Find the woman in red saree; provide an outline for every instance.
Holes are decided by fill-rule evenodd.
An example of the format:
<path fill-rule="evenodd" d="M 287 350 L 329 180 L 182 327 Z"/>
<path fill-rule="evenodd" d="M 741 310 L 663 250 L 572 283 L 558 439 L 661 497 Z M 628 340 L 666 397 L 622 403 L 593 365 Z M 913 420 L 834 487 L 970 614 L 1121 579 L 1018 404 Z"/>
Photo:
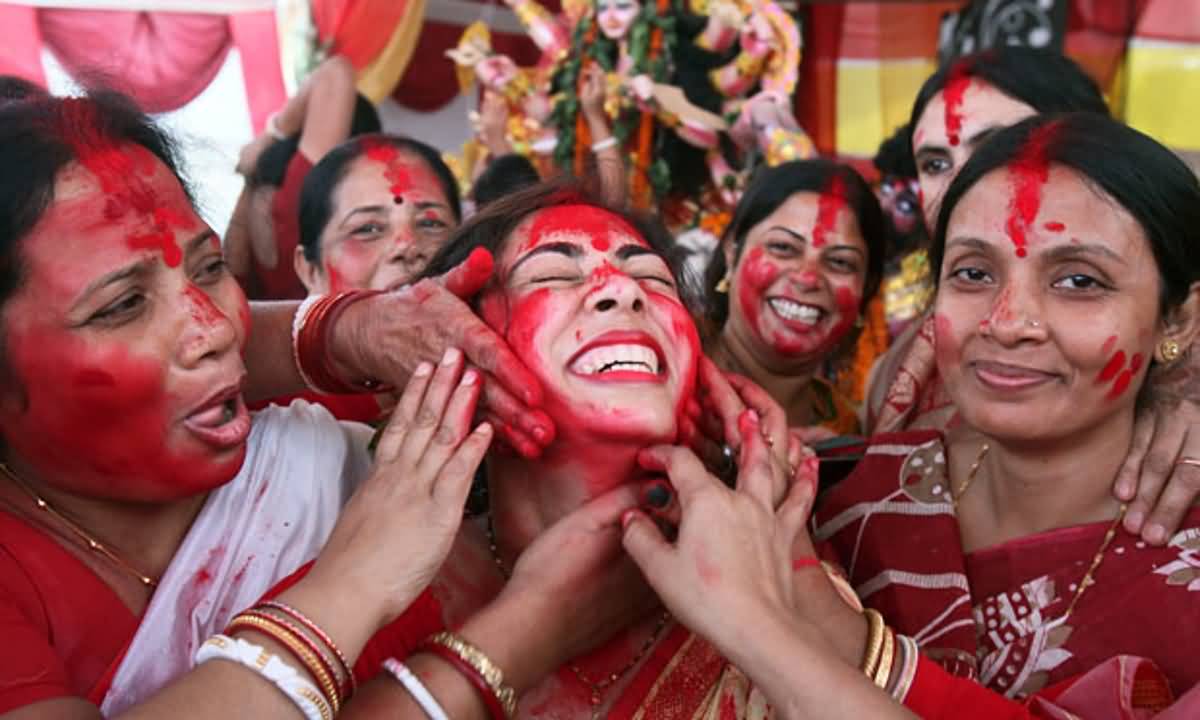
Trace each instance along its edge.
<path fill-rule="evenodd" d="M 1191 236 L 1200 212 L 1200 183 L 1172 153 L 1144 135 L 1094 114 L 1031 118 L 994 135 L 965 166 L 945 195 L 933 248 L 940 285 L 935 307 L 939 370 L 964 426 L 946 435 L 923 431 L 875 436 L 855 472 L 822 499 L 813 535 L 821 554 L 843 567 L 858 599 L 895 631 L 881 634 L 851 608 L 832 605 L 808 535 L 794 519 L 812 491 L 796 487 L 776 514 L 770 498 L 686 477 L 681 463 L 671 469 L 685 511 L 677 548 L 668 547 L 637 514 L 627 523 L 626 543 L 666 602 L 722 648 L 748 657 L 742 669 L 774 690 L 771 701 L 805 716 L 820 709 L 804 696 L 810 684 L 786 657 L 822 657 L 855 665 L 877 656 L 874 682 L 921 717 L 1180 718 L 1200 713 L 1200 669 L 1191 652 L 1200 642 L 1200 508 L 1193 508 L 1165 547 L 1150 546 L 1121 527 L 1127 506 L 1111 497 L 1110 488 L 1133 437 L 1135 407 L 1151 365 L 1170 365 L 1200 332 L 1200 251 Z M 712 575 L 758 566 L 709 589 L 714 611 L 686 607 L 705 581 L 687 569 L 707 550 Z M 786 540 L 783 561 L 757 563 L 744 551 L 719 554 L 713 548 L 770 546 L 762 540 Z M 749 627 L 790 639 L 737 650 Z M 880 690 L 847 682 L 845 693 L 867 696 Z"/>
<path fill-rule="evenodd" d="M 984 140 L 999 129 L 1038 113 L 1087 112 L 1108 116 L 1108 108 L 1095 82 L 1072 60 L 1056 52 L 1018 47 L 994 49 L 959 59 L 928 78 L 915 98 L 910 121 L 912 149 L 917 168 L 925 221 L 932 234 L 942 199 L 951 181 Z M 1131 532 L 1141 532 L 1148 543 L 1163 544 L 1200 491 L 1200 469 L 1172 464 L 1178 454 L 1200 455 L 1200 412 L 1196 363 L 1200 361 L 1200 352 L 1191 352 L 1169 372 L 1155 372 L 1145 411 L 1139 415 L 1136 437 L 1113 491 L 1119 498 L 1132 502 L 1124 523 Z M 931 312 L 926 312 L 923 321 L 916 322 L 897 340 L 872 371 L 864 412 L 864 425 L 868 434 L 925 428 L 945 431 L 956 423 L 957 414 L 936 371 L 935 329 Z"/>

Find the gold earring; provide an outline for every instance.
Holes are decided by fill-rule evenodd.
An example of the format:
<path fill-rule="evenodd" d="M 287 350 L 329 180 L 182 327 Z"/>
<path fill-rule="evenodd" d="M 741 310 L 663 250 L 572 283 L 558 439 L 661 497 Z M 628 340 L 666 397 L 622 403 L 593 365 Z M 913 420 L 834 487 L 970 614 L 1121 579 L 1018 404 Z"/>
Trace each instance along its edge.
<path fill-rule="evenodd" d="M 1181 354 L 1181 349 L 1178 341 L 1167 339 L 1161 342 L 1158 348 L 1158 352 L 1159 360 L 1165 364 L 1169 364 L 1178 359 Z"/>
<path fill-rule="evenodd" d="M 720 294 L 727 294 L 730 287 L 730 279 L 728 273 L 715 285 L 715 291 Z"/>

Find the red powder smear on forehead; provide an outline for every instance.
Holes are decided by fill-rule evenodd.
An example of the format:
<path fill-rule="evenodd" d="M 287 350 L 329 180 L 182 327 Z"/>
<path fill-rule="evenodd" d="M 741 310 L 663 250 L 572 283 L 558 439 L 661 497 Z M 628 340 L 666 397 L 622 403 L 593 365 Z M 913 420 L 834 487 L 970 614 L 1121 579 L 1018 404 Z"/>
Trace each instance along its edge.
<path fill-rule="evenodd" d="M 840 174 L 836 174 L 831 177 L 827 189 L 819 196 L 818 215 L 813 231 L 813 247 L 818 248 L 823 247 L 826 241 L 826 236 L 834 227 L 838 214 L 845 205 L 846 190 L 844 181 Z"/>
<path fill-rule="evenodd" d="M 401 196 L 413 188 L 414 183 L 408 168 L 402 161 L 399 150 L 395 146 L 377 139 L 364 140 L 365 155 L 368 159 L 384 166 L 384 177 L 389 183 L 389 190 L 397 203 L 402 201 Z"/>
<path fill-rule="evenodd" d="M 558 233 L 584 233 L 592 238 L 593 247 L 602 252 L 607 251 L 614 234 L 626 235 L 635 242 L 642 245 L 646 244 L 639 233 L 622 218 L 605 209 L 591 205 L 569 204 L 551 207 L 541 211 L 535 218 L 530 229 L 528 240 L 523 250 L 528 250 L 537 246 L 548 237 Z"/>
<path fill-rule="evenodd" d="M 82 97 L 62 100 L 57 130 L 62 140 L 70 145 L 79 163 L 95 177 L 107 199 L 104 213 L 107 220 L 118 220 L 131 212 L 146 220 L 147 230 L 131 236 L 128 241 L 130 249 L 159 249 L 168 267 L 177 267 L 182 261 L 182 252 L 175 239 L 173 230 L 188 226 L 188 219 L 164 205 L 147 180 L 155 174 L 156 158 L 146 148 L 130 143 L 120 145 L 102 130 L 95 103 Z"/>
<path fill-rule="evenodd" d="M 966 63 L 957 63 L 951 70 L 943 90 L 944 112 L 944 122 L 948 139 L 951 146 L 960 145 L 963 120 L 962 105 L 965 93 L 971 82 L 969 67 Z"/>
<path fill-rule="evenodd" d="M 1049 168 L 1047 160 L 1047 149 L 1058 131 L 1059 123 L 1051 122 L 1033 131 L 1016 157 L 1009 165 L 1012 188 L 1012 196 L 1009 216 L 1006 225 L 1006 231 L 1014 245 L 1018 257 L 1026 257 L 1027 233 L 1032 226 L 1040 209 L 1042 190 L 1048 178 Z"/>
<path fill-rule="evenodd" d="M 1057 221 L 1051 221 L 1044 224 L 1045 229 L 1050 232 L 1059 233 L 1065 231 L 1066 227 L 1064 223 Z"/>

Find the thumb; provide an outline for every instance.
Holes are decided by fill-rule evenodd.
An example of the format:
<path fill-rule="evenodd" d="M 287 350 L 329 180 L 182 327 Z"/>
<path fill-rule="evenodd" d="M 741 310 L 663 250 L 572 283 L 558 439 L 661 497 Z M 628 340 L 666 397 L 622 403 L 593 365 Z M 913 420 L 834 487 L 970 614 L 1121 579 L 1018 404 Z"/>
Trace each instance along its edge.
<path fill-rule="evenodd" d="M 441 276 L 439 280 L 446 289 L 461 299 L 466 300 L 478 293 L 491 277 L 494 265 L 493 257 L 490 251 L 483 247 L 476 247 L 464 261 Z"/>
<path fill-rule="evenodd" d="M 662 576 L 656 569 L 669 562 L 675 548 L 668 544 L 655 524 L 641 510 L 631 509 L 622 515 L 621 519 L 623 528 L 622 543 L 626 551 L 642 571 L 646 579 Z"/>

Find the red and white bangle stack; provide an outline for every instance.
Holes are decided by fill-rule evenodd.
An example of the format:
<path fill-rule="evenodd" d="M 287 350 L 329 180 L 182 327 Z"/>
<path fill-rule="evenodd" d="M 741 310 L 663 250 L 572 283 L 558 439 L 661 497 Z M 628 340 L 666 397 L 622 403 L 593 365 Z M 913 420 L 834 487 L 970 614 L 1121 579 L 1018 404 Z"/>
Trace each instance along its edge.
<path fill-rule="evenodd" d="M 366 392 L 381 392 L 387 389 L 374 379 L 365 379 L 353 383 L 339 378 L 333 370 L 334 364 L 329 353 L 331 331 L 341 314 L 353 303 L 378 294 L 378 291 L 355 290 L 336 294 L 311 296 L 302 302 L 293 318 L 292 335 L 293 358 L 297 368 L 306 385 L 315 392 L 326 394 L 354 394 Z"/>

